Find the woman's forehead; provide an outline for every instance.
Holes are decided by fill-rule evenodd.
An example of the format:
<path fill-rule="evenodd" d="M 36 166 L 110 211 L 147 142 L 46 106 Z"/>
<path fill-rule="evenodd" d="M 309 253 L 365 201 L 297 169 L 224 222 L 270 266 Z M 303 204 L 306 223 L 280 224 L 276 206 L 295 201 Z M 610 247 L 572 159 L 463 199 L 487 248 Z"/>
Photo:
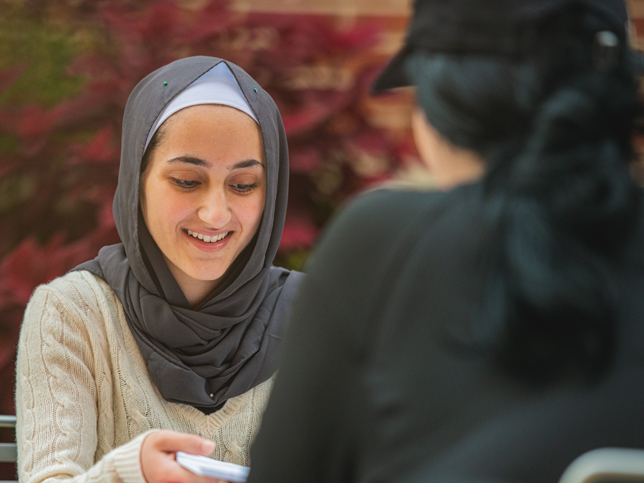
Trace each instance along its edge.
<path fill-rule="evenodd" d="M 184 109 L 172 115 L 162 126 L 162 138 L 157 150 L 165 154 L 170 153 L 193 156 L 199 154 L 211 156 L 215 158 L 219 155 L 240 157 L 234 161 L 242 161 L 241 157 L 258 160 L 265 163 L 265 156 L 262 135 L 257 123 L 245 113 L 229 106 L 213 105 L 199 105 Z"/>
<path fill-rule="evenodd" d="M 202 104 L 184 108 L 171 115 L 162 125 L 165 129 L 177 122 L 181 122 L 206 121 L 215 120 L 232 127 L 237 127 L 246 130 L 250 127 L 254 132 L 261 132 L 257 123 L 249 115 L 242 111 L 230 106 L 217 104 Z"/>

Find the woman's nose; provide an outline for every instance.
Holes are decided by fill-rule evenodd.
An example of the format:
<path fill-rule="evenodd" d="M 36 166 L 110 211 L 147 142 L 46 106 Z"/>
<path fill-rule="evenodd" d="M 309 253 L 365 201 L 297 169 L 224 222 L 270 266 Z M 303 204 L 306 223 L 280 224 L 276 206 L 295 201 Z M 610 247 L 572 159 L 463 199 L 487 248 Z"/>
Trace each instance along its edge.
<path fill-rule="evenodd" d="M 231 219 L 232 215 L 228 202 L 225 191 L 220 189 L 210 191 L 204 198 L 198 212 L 198 217 L 212 228 L 216 229 L 223 228 L 228 224 Z"/>

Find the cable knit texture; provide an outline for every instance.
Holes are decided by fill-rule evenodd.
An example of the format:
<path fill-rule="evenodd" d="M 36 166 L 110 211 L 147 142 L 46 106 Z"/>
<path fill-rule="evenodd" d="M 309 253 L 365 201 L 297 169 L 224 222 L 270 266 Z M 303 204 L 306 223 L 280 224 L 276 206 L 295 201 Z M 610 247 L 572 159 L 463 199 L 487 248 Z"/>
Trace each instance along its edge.
<path fill-rule="evenodd" d="M 212 458 L 250 467 L 249 450 L 257 432 L 271 391 L 272 379 L 235 398 L 229 399 L 219 411 L 207 416 L 191 406 L 169 402 L 163 399 L 149 377 L 145 363 L 127 325 L 121 305 L 111 288 L 101 279 L 85 271 L 68 274 L 36 289 L 25 313 L 18 349 L 16 392 L 18 458 L 20 483 L 35 483 L 53 479 L 77 482 L 94 481 L 144 483 L 140 462 L 140 447 L 147 433 L 155 429 L 168 429 L 200 435 L 217 443 Z"/>

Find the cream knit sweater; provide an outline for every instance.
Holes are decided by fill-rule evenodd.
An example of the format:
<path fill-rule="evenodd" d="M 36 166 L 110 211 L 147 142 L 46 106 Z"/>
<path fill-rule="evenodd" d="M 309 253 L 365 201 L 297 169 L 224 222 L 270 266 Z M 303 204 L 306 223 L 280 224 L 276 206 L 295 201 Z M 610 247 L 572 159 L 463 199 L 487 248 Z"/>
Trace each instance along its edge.
<path fill-rule="evenodd" d="M 25 313 L 18 349 L 16 394 L 18 457 L 18 470 L 21 483 L 34 483 L 50 480 L 74 482 L 145 482 L 140 465 L 140 448 L 146 433 L 155 428 L 171 429 L 210 438 L 217 444 L 212 458 L 249 466 L 249 448 L 256 435 L 272 386 L 272 379 L 235 398 L 228 400 L 220 411 L 206 415 L 190 406 L 165 401 L 149 377 L 147 369 L 129 329 L 120 303 L 111 289 L 104 281 L 88 272 L 82 271 L 68 274 L 36 289 Z"/>

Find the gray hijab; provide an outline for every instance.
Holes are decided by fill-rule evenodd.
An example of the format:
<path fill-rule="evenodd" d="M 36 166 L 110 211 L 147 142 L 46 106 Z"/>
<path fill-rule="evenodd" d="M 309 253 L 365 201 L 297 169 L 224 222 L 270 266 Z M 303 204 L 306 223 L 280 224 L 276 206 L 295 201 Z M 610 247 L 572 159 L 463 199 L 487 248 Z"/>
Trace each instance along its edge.
<path fill-rule="evenodd" d="M 73 269 L 90 271 L 108 283 L 122 304 L 128 324 L 144 358 L 150 375 L 163 397 L 168 401 L 187 404 L 209 413 L 219 408 L 227 399 L 240 395 L 270 378 L 276 369 L 277 355 L 284 331 L 286 314 L 302 274 L 271 266 L 282 234 L 287 204 L 288 176 L 288 157 L 286 137 L 280 114 L 271 97 L 244 71 L 236 65 L 218 58 L 200 56 L 178 60 L 151 73 L 136 86 L 128 100 L 124 115 L 120 169 L 113 209 L 117 230 L 123 243 L 102 248 L 96 258 Z M 159 249 L 146 228 L 139 207 L 140 168 L 148 134 L 159 115 L 172 100 L 197 79 L 222 61 L 229 67 L 256 117 L 262 133 L 266 160 L 266 203 L 259 229 L 252 242 L 237 258 L 213 293 L 196 307 L 191 307 L 166 264 Z"/>

